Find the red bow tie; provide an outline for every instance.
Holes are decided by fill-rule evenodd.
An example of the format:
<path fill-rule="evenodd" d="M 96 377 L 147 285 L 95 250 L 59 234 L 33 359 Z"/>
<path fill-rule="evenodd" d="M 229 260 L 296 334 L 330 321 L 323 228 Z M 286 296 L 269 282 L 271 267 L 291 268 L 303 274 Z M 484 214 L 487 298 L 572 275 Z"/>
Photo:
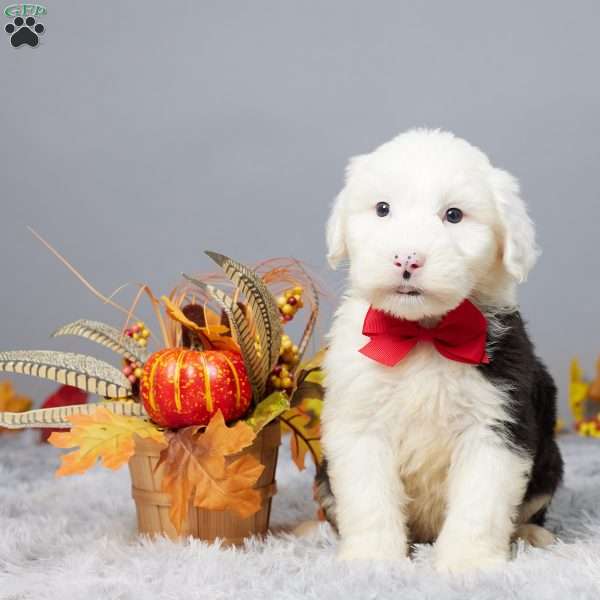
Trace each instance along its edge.
<path fill-rule="evenodd" d="M 486 318 L 470 301 L 464 300 L 457 308 L 446 314 L 436 327 L 429 329 L 422 326 L 417 322 L 396 318 L 382 311 L 370 307 L 364 321 L 363 334 L 372 339 L 359 351 L 364 355 L 387 366 L 394 366 L 399 362 L 421 341 L 431 341 L 441 355 L 451 360 L 471 364 L 488 364 L 489 359 L 485 352 L 487 328 Z"/>

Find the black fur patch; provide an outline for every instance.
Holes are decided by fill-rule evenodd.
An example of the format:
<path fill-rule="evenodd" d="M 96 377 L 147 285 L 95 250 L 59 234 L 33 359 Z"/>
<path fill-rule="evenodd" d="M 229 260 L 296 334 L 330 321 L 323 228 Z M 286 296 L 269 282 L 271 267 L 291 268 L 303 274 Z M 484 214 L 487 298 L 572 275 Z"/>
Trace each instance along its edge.
<path fill-rule="evenodd" d="M 561 481 L 563 470 L 563 462 L 557 445 L 554 438 L 554 431 L 556 420 L 556 401 L 557 391 L 553 380 L 545 366 L 535 354 L 533 345 L 530 340 L 519 311 L 494 317 L 497 325 L 491 328 L 488 337 L 492 359 L 489 364 L 478 367 L 482 374 L 493 383 L 499 386 L 509 386 L 508 394 L 510 399 L 509 411 L 512 417 L 512 422 L 498 424 L 498 431 L 511 446 L 533 457 L 533 466 L 530 480 L 526 491 L 525 500 L 540 494 L 552 495 Z M 538 516 L 535 524 L 542 524 L 543 518 Z"/>

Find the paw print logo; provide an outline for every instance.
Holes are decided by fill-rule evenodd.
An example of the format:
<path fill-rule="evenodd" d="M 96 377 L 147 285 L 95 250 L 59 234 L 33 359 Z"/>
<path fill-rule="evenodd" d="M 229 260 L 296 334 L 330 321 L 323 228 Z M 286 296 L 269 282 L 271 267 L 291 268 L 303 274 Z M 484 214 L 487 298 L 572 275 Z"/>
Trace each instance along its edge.
<path fill-rule="evenodd" d="M 6 33 L 11 35 L 10 40 L 11 45 L 15 48 L 25 44 L 35 48 L 39 42 L 39 34 L 43 33 L 45 29 L 44 25 L 40 23 L 36 23 L 35 19 L 31 15 L 24 20 L 21 16 L 17 16 L 13 21 L 5 26 Z"/>

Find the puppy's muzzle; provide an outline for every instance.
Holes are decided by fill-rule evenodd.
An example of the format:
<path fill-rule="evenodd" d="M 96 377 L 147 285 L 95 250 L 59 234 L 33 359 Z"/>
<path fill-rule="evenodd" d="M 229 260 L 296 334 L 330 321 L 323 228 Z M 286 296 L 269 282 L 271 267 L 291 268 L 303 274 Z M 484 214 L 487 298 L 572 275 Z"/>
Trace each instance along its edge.
<path fill-rule="evenodd" d="M 402 269 L 402 278 L 407 281 L 410 280 L 415 271 L 422 267 L 425 261 L 424 256 L 415 252 L 408 254 L 396 254 L 394 257 L 394 265 L 401 269 Z"/>

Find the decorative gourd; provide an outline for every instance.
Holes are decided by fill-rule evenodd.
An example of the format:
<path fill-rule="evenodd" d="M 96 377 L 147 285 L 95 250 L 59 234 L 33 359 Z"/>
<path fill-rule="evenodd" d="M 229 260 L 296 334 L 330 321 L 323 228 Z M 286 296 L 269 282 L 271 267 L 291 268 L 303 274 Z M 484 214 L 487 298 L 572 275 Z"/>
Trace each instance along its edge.
<path fill-rule="evenodd" d="M 220 410 L 225 420 L 230 421 L 244 416 L 250 406 L 252 398 L 252 387 L 241 355 L 235 352 L 219 350 L 195 350 L 184 348 L 168 348 L 152 354 L 146 362 L 140 384 L 140 397 L 152 421 L 161 426 L 175 428 L 193 425 L 207 425 L 213 415 Z"/>

